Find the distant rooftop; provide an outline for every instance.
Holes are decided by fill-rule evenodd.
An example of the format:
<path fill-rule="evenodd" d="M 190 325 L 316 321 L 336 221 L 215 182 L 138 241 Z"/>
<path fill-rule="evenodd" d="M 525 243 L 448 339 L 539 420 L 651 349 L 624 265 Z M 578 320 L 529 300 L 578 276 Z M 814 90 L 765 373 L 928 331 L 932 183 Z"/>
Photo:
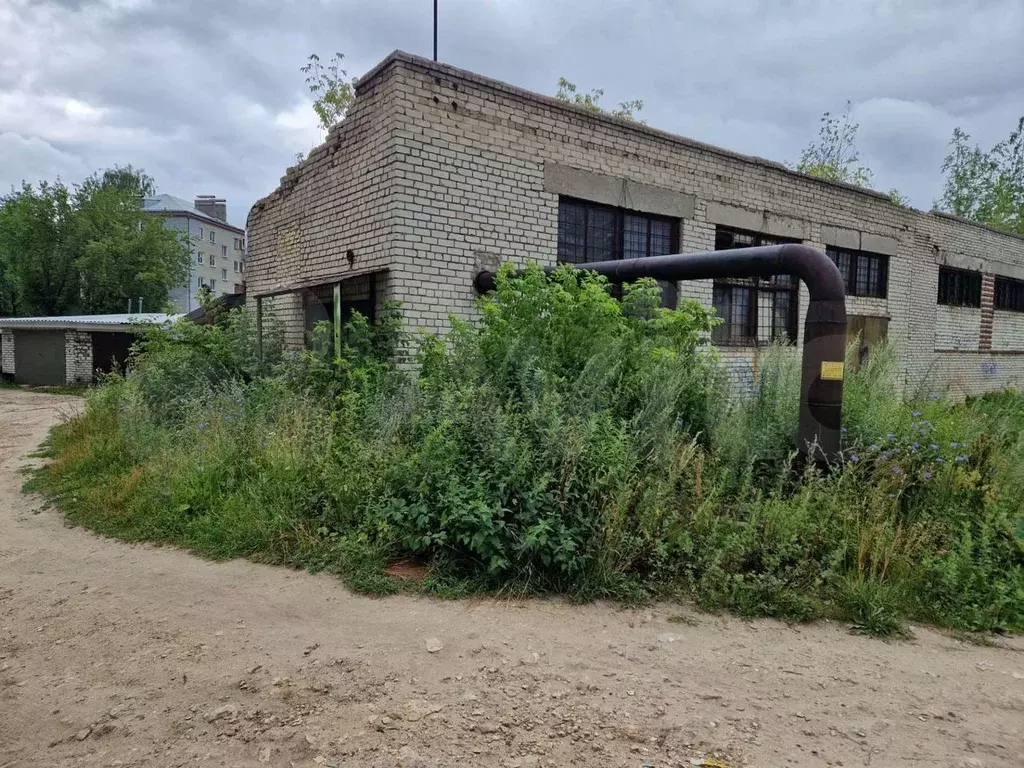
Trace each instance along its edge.
<path fill-rule="evenodd" d="M 215 225 L 225 227 L 244 233 L 244 229 L 231 224 L 197 208 L 195 204 L 184 199 L 168 194 L 162 194 L 143 198 L 143 210 L 152 213 L 178 213 L 188 215 Z"/>
<path fill-rule="evenodd" d="M 181 316 L 164 313 L 133 313 L 132 314 L 78 315 L 29 317 L 12 318 L 0 316 L 0 328 L 48 329 L 53 330 L 65 329 L 78 330 L 97 328 L 103 330 L 127 329 L 139 325 L 169 325 Z"/>

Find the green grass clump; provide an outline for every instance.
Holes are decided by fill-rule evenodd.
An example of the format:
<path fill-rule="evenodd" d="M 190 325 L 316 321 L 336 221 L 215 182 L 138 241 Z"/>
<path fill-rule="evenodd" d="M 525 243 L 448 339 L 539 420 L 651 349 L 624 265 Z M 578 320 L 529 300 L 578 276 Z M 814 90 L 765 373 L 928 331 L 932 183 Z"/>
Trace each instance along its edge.
<path fill-rule="evenodd" d="M 1024 555 L 1022 523 L 1024 396 L 1008 392 L 959 404 L 937 394 L 906 403 L 899 399 L 895 353 L 878 349 L 846 382 L 844 457 L 831 471 L 793 470 L 800 363 L 792 348 L 772 347 L 761 356 L 753 392 L 732 396 L 708 333 L 716 320 L 695 302 L 673 311 L 660 308 L 657 284 L 641 280 L 616 301 L 602 277 L 565 268 L 549 279 L 536 267 L 518 279 L 503 271 L 494 294 L 482 300 L 479 323 L 453 322 L 447 338 L 405 336 L 396 306 L 373 328 L 356 315 L 335 355 L 329 333 L 320 332 L 312 350 L 289 357 L 272 329 L 263 341 L 266 359 L 258 361 L 251 314 L 234 310 L 213 326 L 186 325 L 149 333 L 136 350 L 128 376 L 110 378 L 89 393 L 85 414 L 55 429 L 47 447 L 54 460 L 28 484 L 56 501 L 71 520 L 120 538 L 178 544 L 215 558 L 243 557 L 342 574 L 354 588 L 380 594 L 404 587 L 385 573 L 387 563 L 407 557 L 430 565 L 418 588 L 437 595 L 565 593 L 575 598 L 685 596 L 708 608 L 795 620 L 838 616 L 867 634 L 898 634 L 908 618 L 971 631 L 1024 627 Z"/>

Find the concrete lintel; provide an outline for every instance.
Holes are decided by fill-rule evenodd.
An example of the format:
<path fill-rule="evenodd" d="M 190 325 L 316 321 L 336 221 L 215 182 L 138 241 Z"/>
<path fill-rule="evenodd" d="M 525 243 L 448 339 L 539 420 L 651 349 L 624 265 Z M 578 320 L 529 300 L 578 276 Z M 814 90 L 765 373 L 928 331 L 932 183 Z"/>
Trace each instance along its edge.
<path fill-rule="evenodd" d="M 965 255 L 964 254 L 946 251 L 940 251 L 937 260 L 939 265 L 943 265 L 958 269 L 980 272 L 984 272 L 989 271 L 989 264 L 982 259 Z"/>
<path fill-rule="evenodd" d="M 864 232 L 861 236 L 861 250 L 892 256 L 898 255 L 899 242 L 896 238 Z"/>
<path fill-rule="evenodd" d="M 686 219 L 693 218 L 695 199 L 693 195 L 679 192 L 643 183 L 574 168 L 547 161 L 544 165 L 544 190 L 547 192 L 648 213 Z"/>
<path fill-rule="evenodd" d="M 807 221 L 784 216 L 770 212 L 764 214 L 762 231 L 771 235 L 805 241 L 810 239 L 809 225 Z"/>
<path fill-rule="evenodd" d="M 853 250 L 860 250 L 862 246 L 862 236 L 860 231 L 827 225 L 821 226 L 821 239 L 824 244 Z"/>
<path fill-rule="evenodd" d="M 765 222 L 765 215 L 763 211 L 747 209 L 716 202 L 707 202 L 706 213 L 707 222 L 756 232 L 761 232 Z"/>

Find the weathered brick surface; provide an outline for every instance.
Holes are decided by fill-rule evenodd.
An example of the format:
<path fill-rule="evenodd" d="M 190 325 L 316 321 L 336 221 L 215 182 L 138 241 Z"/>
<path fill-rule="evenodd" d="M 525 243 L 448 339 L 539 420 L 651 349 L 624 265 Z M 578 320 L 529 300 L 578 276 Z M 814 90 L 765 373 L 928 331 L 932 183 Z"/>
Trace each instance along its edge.
<path fill-rule="evenodd" d="M 13 332 L 9 330 L 2 330 L 0 333 L 0 373 L 11 375 L 15 374 L 15 345 Z"/>
<path fill-rule="evenodd" d="M 900 345 L 906 387 L 950 384 L 962 394 L 1024 381 L 1024 357 L 1005 353 L 1024 344 L 1015 339 L 1019 324 L 993 317 L 990 346 L 1004 354 L 982 351 L 982 309 L 956 311 L 936 304 L 939 265 L 946 264 L 993 274 L 1024 275 L 1024 239 L 948 217 L 904 209 L 878 193 L 809 178 L 775 163 L 738 154 L 572 106 L 463 71 L 398 52 L 360 79 L 350 116 L 250 214 L 250 291 L 258 295 L 388 268 L 387 296 L 403 302 L 409 324 L 443 332 L 449 313 L 474 317 L 472 276 L 479 267 L 508 259 L 552 264 L 556 261 L 558 193 L 592 186 L 596 200 L 618 195 L 618 205 L 671 207 L 679 216 L 682 251 L 713 250 L 716 223 L 799 239 L 821 249 L 828 243 L 891 254 L 887 299 L 849 298 L 850 313 L 889 317 L 889 336 Z M 750 377 L 757 349 L 725 349 L 722 354 L 739 380 Z M 683 283 L 680 295 L 711 303 L 711 280 Z M 801 313 L 807 305 L 806 288 L 800 288 Z M 299 324 L 301 310 L 288 300 Z M 301 344 L 301 329 L 290 337 Z"/>
<path fill-rule="evenodd" d="M 87 384 L 92 382 L 94 374 L 93 362 L 92 339 L 91 333 L 69 330 L 65 334 L 65 352 L 66 384 Z"/>

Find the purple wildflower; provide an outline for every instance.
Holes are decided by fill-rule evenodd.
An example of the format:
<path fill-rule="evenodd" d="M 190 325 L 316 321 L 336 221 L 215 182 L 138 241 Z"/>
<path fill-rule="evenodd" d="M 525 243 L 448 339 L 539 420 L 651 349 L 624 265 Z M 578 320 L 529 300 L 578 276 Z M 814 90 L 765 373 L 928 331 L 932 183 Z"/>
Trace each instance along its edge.
<path fill-rule="evenodd" d="M 950 447 L 955 449 L 959 447 L 960 443 L 956 441 L 954 441 L 950 443 Z"/>
<path fill-rule="evenodd" d="M 888 433 L 887 436 L 887 440 L 891 441 L 895 439 L 895 435 L 892 433 Z"/>
<path fill-rule="evenodd" d="M 904 470 L 900 467 L 895 465 L 892 469 L 893 474 L 898 475 L 902 475 L 904 474 Z"/>
<path fill-rule="evenodd" d="M 198 425 L 198 429 L 200 430 L 204 430 L 205 429 L 209 426 L 207 422 L 203 422 Z"/>
<path fill-rule="evenodd" d="M 850 456 L 849 461 L 854 464 L 859 463 L 860 459 L 861 458 L 857 455 L 855 454 Z"/>
<path fill-rule="evenodd" d="M 944 459 L 942 457 L 938 457 L 935 459 L 936 463 L 940 464 L 944 463 Z"/>
<path fill-rule="evenodd" d="M 872 444 L 868 449 L 874 451 L 879 449 L 879 446 L 876 444 Z"/>
<path fill-rule="evenodd" d="M 969 460 L 969 456 L 965 455 L 958 455 L 954 458 L 956 463 L 965 463 Z"/>
<path fill-rule="evenodd" d="M 224 420 L 229 422 L 233 420 L 233 416 L 231 414 L 227 414 L 224 416 Z"/>
<path fill-rule="evenodd" d="M 920 448 L 920 444 L 919 442 L 915 442 L 910 445 L 911 450 L 916 451 Z"/>
<path fill-rule="evenodd" d="M 845 426 L 841 426 L 841 431 L 842 433 L 846 433 L 847 431 L 847 427 Z"/>
<path fill-rule="evenodd" d="M 933 401 L 940 399 L 940 395 L 937 393 L 932 393 L 929 398 Z"/>
<path fill-rule="evenodd" d="M 921 412 L 916 410 L 911 413 L 911 414 L 913 418 L 917 418 L 921 416 Z"/>
<path fill-rule="evenodd" d="M 939 450 L 939 446 L 933 443 L 929 445 L 929 448 L 934 451 Z"/>
<path fill-rule="evenodd" d="M 927 481 L 932 479 L 932 473 L 928 471 L 924 471 L 922 474 L 923 479 Z"/>

